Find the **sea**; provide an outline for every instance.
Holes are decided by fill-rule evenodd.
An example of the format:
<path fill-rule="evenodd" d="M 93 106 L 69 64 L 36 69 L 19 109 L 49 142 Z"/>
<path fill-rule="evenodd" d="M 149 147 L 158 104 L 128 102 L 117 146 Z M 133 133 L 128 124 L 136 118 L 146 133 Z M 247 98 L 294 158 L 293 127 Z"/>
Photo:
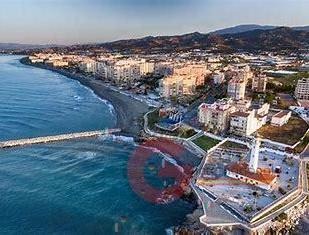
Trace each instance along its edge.
<path fill-rule="evenodd" d="M 166 229 L 182 223 L 185 219 L 187 214 L 192 212 L 193 208 L 192 204 L 181 199 L 176 200 L 171 203 L 161 204 L 148 202 L 134 192 L 129 182 L 127 170 L 128 161 L 138 146 L 131 137 L 112 136 L 102 137 L 25 146 L 8 149 L 0 149 L 0 234 L 157 234 L 166 234 Z M 116 127 L 116 118 L 115 111 L 110 103 L 97 97 L 93 92 L 76 81 L 50 71 L 24 65 L 19 62 L 20 56 L 4 55 L 0 57 L 0 141 L 94 130 Z"/>

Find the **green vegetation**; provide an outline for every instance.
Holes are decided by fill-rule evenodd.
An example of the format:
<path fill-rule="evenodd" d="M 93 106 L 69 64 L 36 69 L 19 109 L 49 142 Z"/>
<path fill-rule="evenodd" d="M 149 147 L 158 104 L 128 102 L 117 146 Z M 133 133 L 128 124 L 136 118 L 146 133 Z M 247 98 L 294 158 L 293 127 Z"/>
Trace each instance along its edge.
<path fill-rule="evenodd" d="M 280 127 L 273 126 L 269 124 L 264 126 L 258 130 L 258 134 L 265 138 L 282 143 L 290 145 L 293 145 L 299 141 L 303 136 L 306 132 L 308 128 L 308 124 L 302 119 L 298 117 L 291 117 L 288 123 Z"/>
<path fill-rule="evenodd" d="M 293 75 L 289 75 L 280 77 L 274 78 L 273 82 L 271 81 L 267 83 L 267 89 L 270 90 L 271 90 L 277 93 L 293 93 L 297 84 L 297 82 L 300 78 L 309 77 L 309 72 L 300 72 L 298 73 Z M 280 85 L 276 84 L 278 83 L 282 84 Z"/>
<path fill-rule="evenodd" d="M 245 150 L 249 148 L 245 145 L 229 141 L 227 141 L 220 146 L 220 147 L 224 148 L 237 149 L 243 149 Z"/>
<path fill-rule="evenodd" d="M 249 213 L 251 213 L 253 211 L 253 207 L 250 205 L 248 205 L 244 207 L 244 212 Z"/>
<path fill-rule="evenodd" d="M 286 213 L 282 213 L 275 218 L 275 219 L 280 222 L 282 222 L 282 221 L 287 219 L 288 217 Z"/>
<path fill-rule="evenodd" d="M 218 144 L 220 141 L 203 135 L 203 136 L 200 137 L 192 141 L 194 142 L 194 143 L 202 149 L 206 151 Z"/>
<path fill-rule="evenodd" d="M 198 133 L 193 129 L 190 129 L 180 128 L 179 133 L 179 137 L 184 138 L 189 138 L 195 135 L 196 134 Z"/>
<path fill-rule="evenodd" d="M 279 84 L 276 84 L 272 82 L 268 82 L 267 85 L 267 90 L 271 90 L 276 93 L 290 93 L 290 94 L 294 92 L 295 88 L 295 86 L 293 85 L 282 84 L 282 82 L 279 86 Z"/>
<path fill-rule="evenodd" d="M 148 126 L 151 130 L 152 129 L 156 126 L 155 125 L 159 120 L 159 110 L 157 109 L 155 110 L 154 111 L 149 113 L 148 116 Z"/>
<path fill-rule="evenodd" d="M 306 147 L 309 143 L 309 132 L 301 141 L 294 149 L 295 152 L 297 153 L 301 153 Z"/>

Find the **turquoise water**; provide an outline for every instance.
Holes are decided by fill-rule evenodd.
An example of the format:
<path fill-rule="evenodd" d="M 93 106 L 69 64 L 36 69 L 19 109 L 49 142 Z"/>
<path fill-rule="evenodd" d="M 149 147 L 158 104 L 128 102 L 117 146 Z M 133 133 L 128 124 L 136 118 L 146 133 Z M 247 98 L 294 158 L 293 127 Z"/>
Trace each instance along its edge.
<path fill-rule="evenodd" d="M 148 203 L 134 193 L 129 185 L 127 177 L 127 163 L 128 159 L 136 147 L 131 139 L 100 138 L 94 139 L 89 139 L 37 145 L 20 148 L 0 150 L 0 234 L 115 234 L 115 230 L 120 234 L 165 234 L 165 228 L 181 223 L 187 213 L 191 212 L 192 205 L 181 200 L 165 205 L 159 205 Z M 116 126 L 115 115 L 111 106 L 97 97 L 88 89 L 71 80 L 52 72 L 22 65 L 16 56 L 0 56 L 0 136 L 2 140 L 62 133 L 100 129 Z"/>

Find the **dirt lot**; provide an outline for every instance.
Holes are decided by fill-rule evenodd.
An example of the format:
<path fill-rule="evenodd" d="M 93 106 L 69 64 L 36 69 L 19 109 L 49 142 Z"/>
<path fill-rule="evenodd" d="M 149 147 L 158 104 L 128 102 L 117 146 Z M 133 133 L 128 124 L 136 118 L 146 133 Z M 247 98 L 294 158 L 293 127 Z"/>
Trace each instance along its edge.
<path fill-rule="evenodd" d="M 258 134 L 265 138 L 282 143 L 290 145 L 293 145 L 298 142 L 303 135 L 304 135 L 308 128 L 308 126 L 306 122 L 300 118 L 298 117 L 291 117 L 288 123 L 280 127 L 272 126 L 269 124 L 259 129 Z"/>

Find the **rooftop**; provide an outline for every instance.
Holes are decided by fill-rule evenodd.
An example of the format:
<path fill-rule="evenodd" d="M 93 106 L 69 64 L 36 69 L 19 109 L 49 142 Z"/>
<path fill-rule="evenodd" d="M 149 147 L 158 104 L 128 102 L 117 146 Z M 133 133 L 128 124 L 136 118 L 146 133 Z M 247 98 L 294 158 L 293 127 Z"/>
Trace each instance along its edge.
<path fill-rule="evenodd" d="M 249 178 L 266 184 L 271 184 L 277 176 L 268 168 L 258 168 L 256 173 L 252 172 L 249 170 L 249 166 L 248 164 L 244 162 L 239 162 L 241 163 L 235 163 L 227 167 L 227 171 L 228 170 L 232 172 Z"/>

